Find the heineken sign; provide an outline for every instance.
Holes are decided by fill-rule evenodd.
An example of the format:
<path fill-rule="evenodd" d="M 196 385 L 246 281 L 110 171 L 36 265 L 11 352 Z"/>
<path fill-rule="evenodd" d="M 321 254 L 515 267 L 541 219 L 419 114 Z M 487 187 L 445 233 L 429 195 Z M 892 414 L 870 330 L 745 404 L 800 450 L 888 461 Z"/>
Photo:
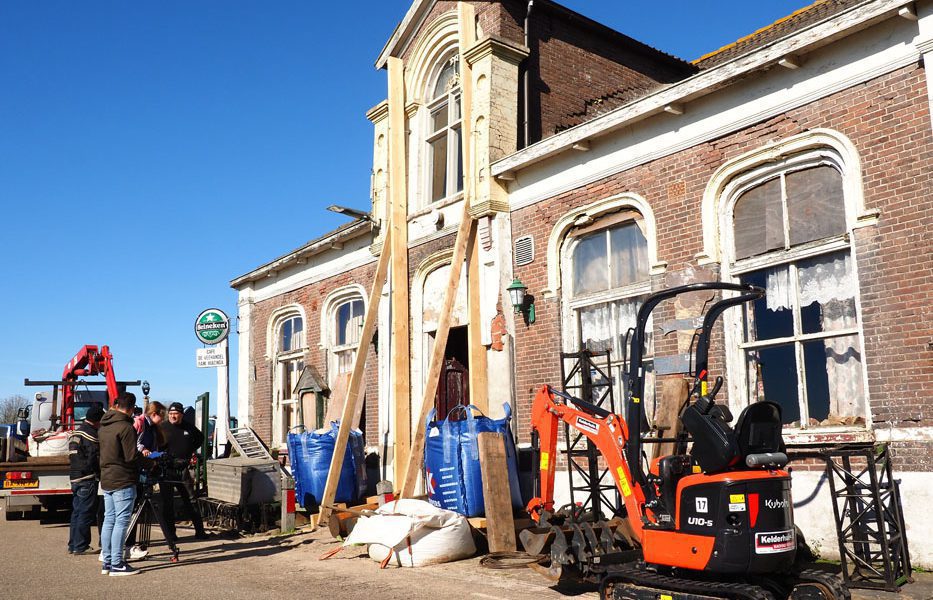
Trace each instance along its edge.
<path fill-rule="evenodd" d="M 203 310 L 198 316 L 195 323 L 195 333 L 198 340 L 205 344 L 216 344 L 221 342 L 227 337 L 229 330 L 229 320 L 226 314 L 221 310 L 214 308 Z"/>

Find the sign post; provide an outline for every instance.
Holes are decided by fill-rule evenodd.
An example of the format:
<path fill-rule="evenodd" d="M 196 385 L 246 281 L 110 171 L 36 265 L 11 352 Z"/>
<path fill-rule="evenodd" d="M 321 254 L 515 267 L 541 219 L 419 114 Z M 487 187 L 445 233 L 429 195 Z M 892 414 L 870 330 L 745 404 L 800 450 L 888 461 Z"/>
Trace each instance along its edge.
<path fill-rule="evenodd" d="M 214 457 L 222 456 L 226 449 L 229 424 L 229 370 L 228 349 L 229 319 L 225 313 L 219 309 L 209 308 L 200 313 L 195 322 L 195 333 L 198 340 L 209 347 L 196 350 L 197 366 L 201 368 L 216 368 L 218 385 L 217 408 L 215 426 L 215 434 Z"/>

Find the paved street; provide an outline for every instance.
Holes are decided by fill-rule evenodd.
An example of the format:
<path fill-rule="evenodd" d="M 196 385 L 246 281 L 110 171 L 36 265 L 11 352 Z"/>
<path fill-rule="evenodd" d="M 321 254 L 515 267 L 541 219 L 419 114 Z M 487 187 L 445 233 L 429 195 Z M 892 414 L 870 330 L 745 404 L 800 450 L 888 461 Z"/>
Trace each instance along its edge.
<path fill-rule="evenodd" d="M 180 526 L 181 562 L 170 564 L 166 546 L 157 541 L 151 558 L 133 563 L 143 571 L 133 578 L 101 577 L 96 555 L 70 556 L 65 552 L 69 525 L 63 520 L 0 521 L 0 580 L 4 598 L 64 597 L 69 599 L 124 598 L 151 597 L 192 599 L 249 599 L 330 598 L 369 600 L 386 599 L 441 600 L 448 599 L 553 599 L 570 597 L 548 587 L 542 578 L 529 570 L 490 570 L 480 566 L 478 559 L 417 569 L 390 568 L 383 571 L 359 549 L 345 549 L 332 558 L 321 562 L 318 557 L 336 546 L 326 531 L 283 536 L 218 537 L 202 542 L 194 542 L 191 530 Z M 933 576 L 921 573 L 919 583 L 907 587 L 901 595 L 857 592 L 852 597 L 862 600 L 927 600 L 933 597 Z M 575 589 L 573 598 L 589 600 L 599 597 L 596 593 Z"/>

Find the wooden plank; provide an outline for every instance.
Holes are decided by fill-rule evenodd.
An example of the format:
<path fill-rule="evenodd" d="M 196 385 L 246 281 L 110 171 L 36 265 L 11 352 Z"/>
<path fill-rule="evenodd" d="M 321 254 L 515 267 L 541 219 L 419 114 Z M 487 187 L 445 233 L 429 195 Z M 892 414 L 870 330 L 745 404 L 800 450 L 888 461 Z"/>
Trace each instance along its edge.
<path fill-rule="evenodd" d="M 321 501 L 322 506 L 333 504 L 336 493 L 350 431 L 352 427 L 352 420 L 362 396 L 359 392 L 362 383 L 369 347 L 378 317 L 378 307 L 387 275 L 391 255 L 389 243 L 393 234 L 390 230 L 387 234 L 386 243 L 377 263 L 376 271 L 369 297 L 358 349 L 349 381 L 347 395 L 335 444 L 334 451 Z M 327 508 L 322 508 L 318 518 L 313 523 L 315 529 L 319 523 L 327 523 L 331 510 Z"/>
<path fill-rule="evenodd" d="M 488 376 L 486 348 L 482 342 L 482 332 L 486 324 L 482 322 L 481 309 L 481 291 L 479 245 L 474 243 L 472 251 L 467 258 L 469 267 L 467 272 L 469 326 L 468 330 L 469 380 L 470 402 L 481 410 L 484 414 L 488 414 Z M 464 197 L 472 206 L 475 196 L 475 167 L 473 153 L 475 139 L 472 114 L 473 80 L 472 68 L 464 56 L 466 50 L 476 42 L 475 7 L 467 2 L 460 2 L 458 6 L 460 63 L 463 133 L 461 137 L 464 169 Z"/>
<path fill-rule="evenodd" d="M 454 244 L 447 289 L 440 314 L 428 371 L 425 388 L 411 441 L 411 445 L 401 486 L 396 486 L 400 491 L 400 498 L 412 498 L 422 466 L 424 446 L 424 421 L 433 406 L 450 328 L 450 320 L 457 294 L 462 266 L 467 256 L 472 256 L 475 243 L 475 224 L 470 214 L 472 179 L 466 175 L 463 205 L 460 223 Z M 470 39 L 475 40 L 475 19 L 473 7 L 466 2 L 458 2 L 460 25 L 460 56 L 462 105 L 464 129 L 463 144 L 465 174 L 470 172 L 472 146 L 471 142 L 472 128 L 470 124 L 472 90 L 470 68 L 463 57 L 464 52 Z M 473 397 L 473 382 L 471 375 L 471 402 Z M 484 374 L 486 369 L 484 359 L 481 367 Z M 479 331 L 478 327 L 470 327 L 468 333 L 473 330 Z M 470 346 L 473 338 L 469 336 Z M 471 363 L 471 372 L 475 369 Z"/>
<path fill-rule="evenodd" d="M 517 549 L 514 521 L 512 511 L 511 496 L 508 492 L 510 486 L 504 433 L 485 432 L 478 435 L 479 456 L 482 476 L 486 521 L 487 539 L 490 552 L 511 552 Z"/>
<path fill-rule="evenodd" d="M 336 376 L 333 389 L 331 390 L 324 422 L 326 428 L 330 422 L 338 420 L 343 412 L 343 408 L 346 403 L 346 398 L 349 386 L 350 373 L 344 373 Z"/>
<path fill-rule="evenodd" d="M 458 290 L 461 272 L 465 257 L 475 241 L 475 224 L 469 213 L 469 204 L 464 200 L 460 224 L 453 250 L 449 277 L 440 314 L 423 395 L 413 434 L 409 458 L 400 490 L 400 498 L 413 498 L 422 465 L 425 439 L 424 421 L 433 407 L 449 333 L 451 317 Z"/>
<path fill-rule="evenodd" d="M 394 408 L 393 430 L 394 434 L 394 468 L 396 481 L 401 480 L 402 470 L 408 461 L 411 439 L 410 354 L 410 314 L 408 261 L 407 188 L 404 71 L 403 61 L 392 56 L 388 61 L 388 113 L 389 125 L 388 168 L 389 172 L 388 191 L 390 220 L 392 264 L 391 287 L 391 342 L 390 363 L 391 397 Z M 387 239 L 384 247 L 390 247 Z"/>
<path fill-rule="evenodd" d="M 655 425 L 663 429 L 660 433 L 661 437 L 673 437 L 680 432 L 679 410 L 688 393 L 688 381 L 680 377 L 675 378 L 666 378 L 661 382 L 660 399 L 658 403 L 654 420 Z M 674 443 L 650 444 L 654 449 L 649 458 L 668 455 L 673 453 Z"/>

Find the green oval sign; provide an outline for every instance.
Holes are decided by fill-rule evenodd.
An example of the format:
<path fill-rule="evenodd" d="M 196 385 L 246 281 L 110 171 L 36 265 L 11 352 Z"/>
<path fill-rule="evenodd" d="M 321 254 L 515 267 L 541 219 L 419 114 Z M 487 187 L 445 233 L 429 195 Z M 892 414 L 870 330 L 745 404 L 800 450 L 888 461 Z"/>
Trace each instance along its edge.
<path fill-rule="evenodd" d="M 221 342 L 227 337 L 229 330 L 229 320 L 226 314 L 219 309 L 212 308 L 202 311 L 198 316 L 195 323 L 195 333 L 198 340 L 203 343 L 208 344 L 216 344 Z"/>

